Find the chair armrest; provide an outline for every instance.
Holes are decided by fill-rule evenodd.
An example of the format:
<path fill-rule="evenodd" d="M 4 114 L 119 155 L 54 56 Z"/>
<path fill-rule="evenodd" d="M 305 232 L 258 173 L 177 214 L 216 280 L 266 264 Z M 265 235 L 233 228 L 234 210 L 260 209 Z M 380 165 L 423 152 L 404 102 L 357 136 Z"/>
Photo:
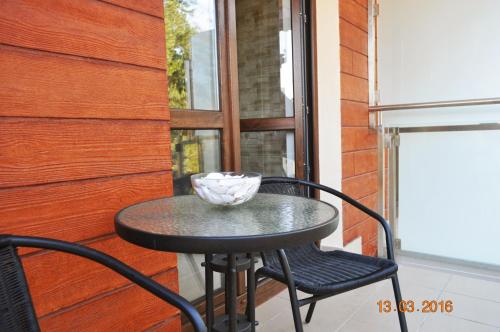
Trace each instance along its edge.
<path fill-rule="evenodd" d="M 298 184 L 306 186 L 323 191 L 327 192 L 345 201 L 368 215 L 379 222 L 384 230 L 387 250 L 387 258 L 393 261 L 395 260 L 394 255 L 393 241 L 391 229 L 388 223 L 381 215 L 362 204 L 350 197 L 341 192 L 329 187 L 309 181 L 292 178 L 284 177 L 266 177 L 262 179 L 262 184 L 281 183 Z"/>
<path fill-rule="evenodd" d="M 58 240 L 36 237 L 29 237 L 6 235 L 0 236 L 0 247 L 8 246 L 41 248 L 60 251 L 86 258 L 101 264 L 111 269 L 166 302 L 178 308 L 187 316 L 194 327 L 196 332 L 206 332 L 206 327 L 203 320 L 195 307 L 184 298 L 168 289 L 145 275 L 116 259 L 99 251 L 81 245 Z"/>

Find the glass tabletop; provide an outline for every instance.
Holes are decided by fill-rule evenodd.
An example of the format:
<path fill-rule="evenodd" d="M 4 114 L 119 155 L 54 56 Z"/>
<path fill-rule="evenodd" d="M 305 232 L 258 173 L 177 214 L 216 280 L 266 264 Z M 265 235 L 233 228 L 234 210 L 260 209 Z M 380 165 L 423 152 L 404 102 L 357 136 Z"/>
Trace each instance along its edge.
<path fill-rule="evenodd" d="M 290 241 L 301 240 L 300 233 L 312 233 L 308 237 L 317 237 L 314 241 L 326 236 L 336 229 L 338 221 L 338 210 L 330 204 L 318 200 L 294 196 L 259 193 L 250 201 L 238 206 L 218 206 L 207 203 L 193 195 L 179 196 L 154 200 L 137 204 L 124 209 L 117 215 L 115 224 L 119 235 L 128 240 L 137 244 L 159 250 L 171 250 L 181 252 L 207 252 L 216 247 L 227 252 L 233 251 L 232 246 L 249 247 L 242 242 L 254 240 L 269 246 L 264 239 L 271 240 L 275 238 L 283 247 L 293 245 Z M 255 247 L 262 251 L 266 248 L 259 248 L 256 243 Z"/>

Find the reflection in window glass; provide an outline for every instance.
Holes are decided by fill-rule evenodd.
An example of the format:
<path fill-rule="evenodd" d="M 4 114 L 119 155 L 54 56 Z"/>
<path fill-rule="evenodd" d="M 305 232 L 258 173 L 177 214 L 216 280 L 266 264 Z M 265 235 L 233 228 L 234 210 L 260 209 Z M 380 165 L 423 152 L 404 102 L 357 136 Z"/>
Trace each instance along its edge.
<path fill-rule="evenodd" d="M 254 118 L 285 117 L 293 117 L 293 69 L 292 46 L 291 13 L 291 0 L 236 0 L 236 13 L 238 64 L 240 117 L 243 119 Z"/>
<path fill-rule="evenodd" d="M 164 0 L 165 25 L 169 94 L 169 107 L 177 109 L 219 110 L 218 72 L 217 57 L 216 13 L 214 0 Z"/>
<path fill-rule="evenodd" d="M 190 180 L 190 175 L 203 172 L 219 171 L 221 167 L 220 142 L 220 134 L 218 130 L 171 130 L 171 143 L 173 163 L 174 191 L 174 195 L 191 194 L 192 190 Z"/>
<path fill-rule="evenodd" d="M 242 170 L 259 172 L 265 176 L 284 176 L 295 177 L 295 171 L 294 133 L 286 131 L 262 131 L 258 132 L 245 132 L 241 133 L 241 158 Z"/>
<path fill-rule="evenodd" d="M 190 179 L 190 175 L 195 173 L 215 171 L 219 171 L 221 167 L 220 144 L 220 134 L 218 130 L 171 130 L 171 146 L 173 159 L 174 195 L 192 194 L 192 189 Z M 178 254 L 179 286 L 180 294 L 192 302 L 205 294 L 205 289 L 204 270 L 201 265 L 204 260 L 204 255 Z M 223 285 L 220 273 L 214 273 L 214 286 L 216 290 Z"/>
<path fill-rule="evenodd" d="M 187 300 L 192 301 L 199 299 L 205 295 L 205 276 L 204 269 L 201 265 L 205 260 L 204 255 L 198 254 L 177 254 L 178 260 L 179 282 L 179 294 L 187 299 Z M 223 274 L 218 273 L 214 273 L 214 289 L 217 290 L 221 289 L 224 281 Z"/>

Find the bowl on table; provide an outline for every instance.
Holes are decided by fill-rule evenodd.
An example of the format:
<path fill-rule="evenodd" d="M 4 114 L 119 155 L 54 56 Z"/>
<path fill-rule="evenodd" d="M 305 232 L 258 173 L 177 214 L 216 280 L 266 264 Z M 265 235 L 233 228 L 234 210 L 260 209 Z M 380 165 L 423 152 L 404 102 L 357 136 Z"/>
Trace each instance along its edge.
<path fill-rule="evenodd" d="M 210 173 L 201 173 L 192 175 L 191 180 L 192 186 L 196 194 L 202 199 L 212 204 L 219 205 L 237 205 L 248 201 L 253 198 L 258 191 L 261 181 L 261 174 L 253 172 L 238 173 L 236 172 L 214 172 Z"/>

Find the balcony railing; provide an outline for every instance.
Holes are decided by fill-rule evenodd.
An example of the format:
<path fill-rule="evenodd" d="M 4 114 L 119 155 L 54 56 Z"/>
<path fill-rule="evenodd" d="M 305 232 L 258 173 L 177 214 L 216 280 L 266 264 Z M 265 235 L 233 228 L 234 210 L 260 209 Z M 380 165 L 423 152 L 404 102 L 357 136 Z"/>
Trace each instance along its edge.
<path fill-rule="evenodd" d="M 385 196 L 380 203 L 380 209 L 384 208 L 394 230 L 396 245 L 401 251 L 412 254 L 436 256 L 440 259 L 458 261 L 462 263 L 496 269 L 500 268 L 498 237 L 500 230 L 500 153 L 500 98 L 481 99 L 370 106 L 372 123 L 379 132 L 380 169 Z"/>

